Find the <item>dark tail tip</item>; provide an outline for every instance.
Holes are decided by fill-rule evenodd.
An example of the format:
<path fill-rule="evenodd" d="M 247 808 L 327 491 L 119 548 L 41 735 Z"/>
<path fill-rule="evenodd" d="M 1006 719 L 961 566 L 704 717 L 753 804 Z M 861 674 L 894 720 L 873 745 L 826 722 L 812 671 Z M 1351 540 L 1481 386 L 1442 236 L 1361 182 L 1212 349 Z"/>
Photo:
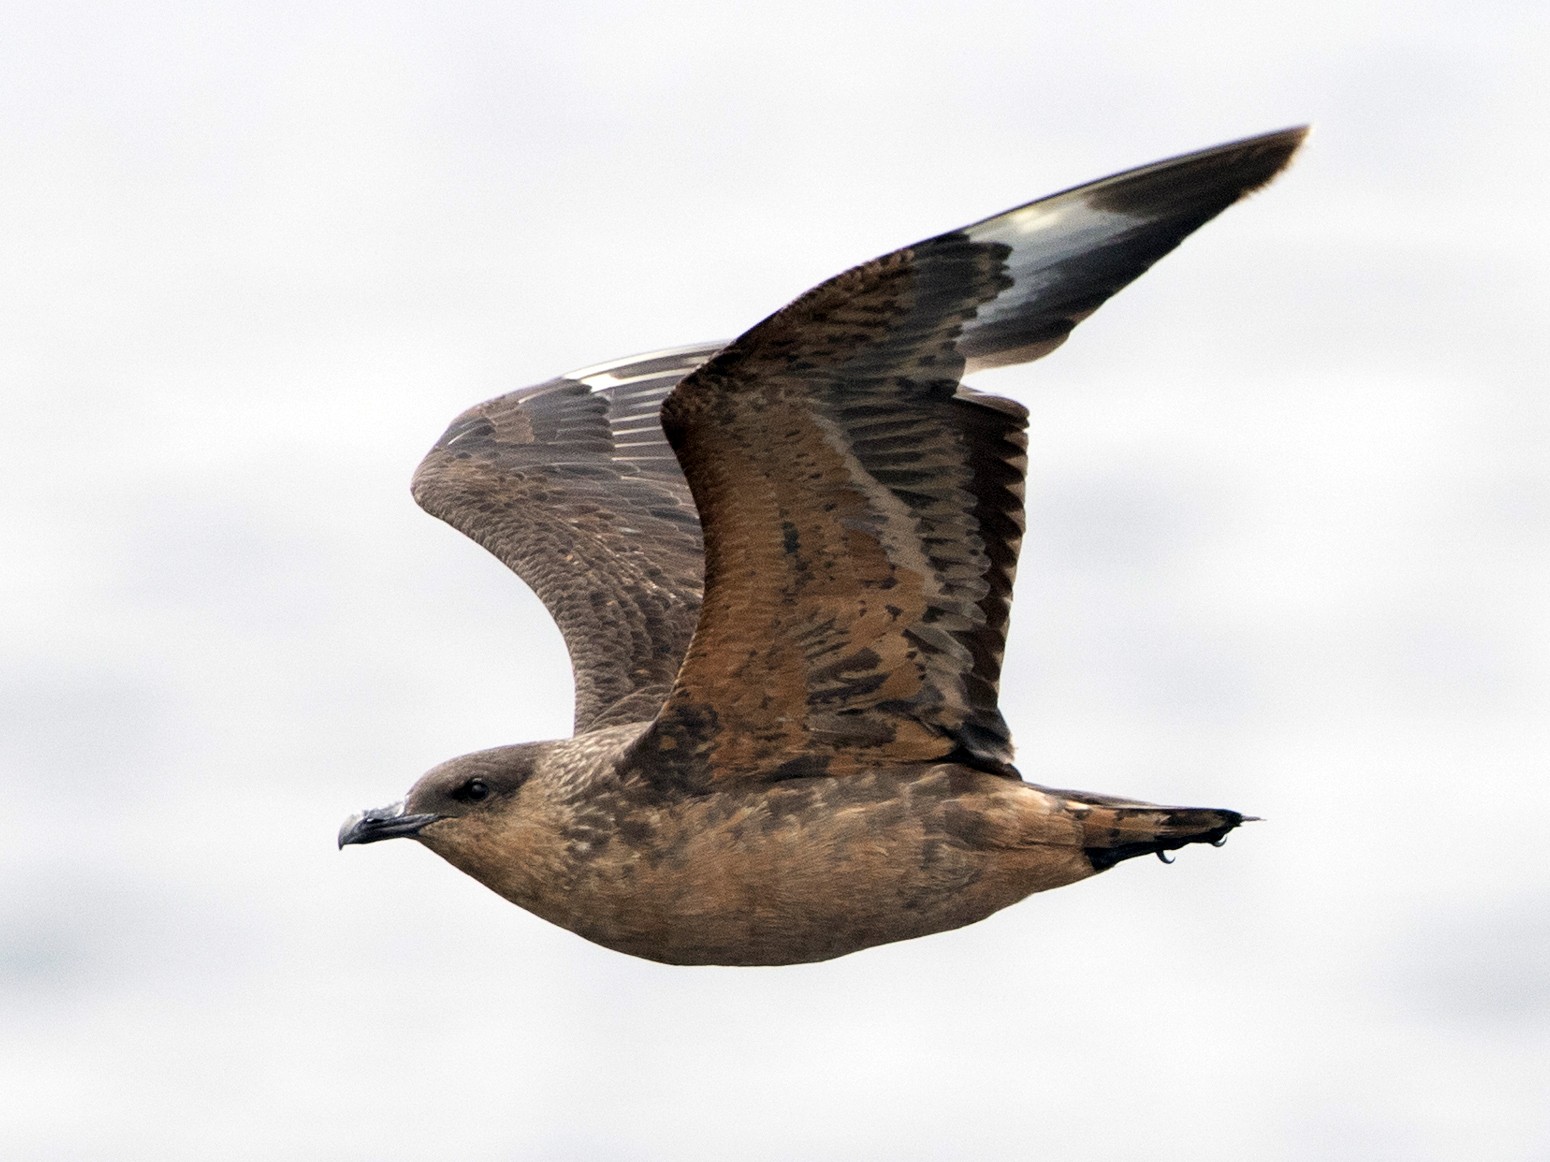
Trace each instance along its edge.
<path fill-rule="evenodd" d="M 1194 843 L 1208 843 L 1214 846 L 1222 846 L 1228 834 L 1243 823 L 1260 820 L 1233 811 L 1219 810 L 1187 809 L 1166 812 L 1168 819 L 1157 835 L 1145 839 L 1103 847 L 1087 847 L 1084 851 L 1096 871 L 1104 871 L 1125 860 L 1147 855 L 1156 855 L 1165 862 L 1171 862 L 1165 854 Z"/>

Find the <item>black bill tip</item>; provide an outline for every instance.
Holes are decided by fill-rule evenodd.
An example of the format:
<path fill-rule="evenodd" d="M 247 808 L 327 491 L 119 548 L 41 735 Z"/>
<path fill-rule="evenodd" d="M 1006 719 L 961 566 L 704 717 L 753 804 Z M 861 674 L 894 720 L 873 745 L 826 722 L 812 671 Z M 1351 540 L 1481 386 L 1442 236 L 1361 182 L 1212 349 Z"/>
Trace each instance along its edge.
<path fill-rule="evenodd" d="M 424 827 L 441 817 L 433 813 L 407 814 L 403 801 L 386 807 L 371 809 L 347 818 L 337 834 L 339 849 L 348 844 L 364 844 L 392 838 L 414 836 Z"/>

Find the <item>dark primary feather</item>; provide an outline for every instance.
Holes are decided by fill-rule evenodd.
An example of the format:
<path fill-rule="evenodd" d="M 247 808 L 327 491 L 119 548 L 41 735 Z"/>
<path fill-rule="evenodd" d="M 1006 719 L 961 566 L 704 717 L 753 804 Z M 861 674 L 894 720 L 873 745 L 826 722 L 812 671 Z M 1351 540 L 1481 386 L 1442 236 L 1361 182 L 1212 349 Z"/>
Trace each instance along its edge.
<path fill-rule="evenodd" d="M 661 706 L 693 631 L 700 604 L 702 561 L 699 523 L 681 471 L 663 436 L 658 417 L 661 401 L 679 380 L 721 346 L 710 344 L 639 356 L 577 371 L 482 403 L 458 416 L 419 465 L 412 490 L 421 506 L 489 549 L 533 588 L 561 628 L 576 676 L 575 731 L 652 718 Z"/>
<path fill-rule="evenodd" d="M 1007 291 L 979 310 L 955 344 L 968 363 L 967 372 L 1037 359 L 1060 345 L 1073 327 L 1198 228 L 1241 197 L 1270 181 L 1285 166 L 1306 135 L 1306 128 L 1293 128 L 1220 146 L 1133 169 L 1044 198 L 964 228 L 960 233 L 973 241 L 1009 247 L 1005 268 L 1012 281 Z"/>

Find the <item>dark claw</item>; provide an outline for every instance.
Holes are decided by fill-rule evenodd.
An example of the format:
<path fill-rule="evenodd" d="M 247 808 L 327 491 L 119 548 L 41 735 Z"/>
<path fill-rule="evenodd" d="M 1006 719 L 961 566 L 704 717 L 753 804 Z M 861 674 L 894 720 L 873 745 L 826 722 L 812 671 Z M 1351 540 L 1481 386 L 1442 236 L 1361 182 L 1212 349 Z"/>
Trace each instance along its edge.
<path fill-rule="evenodd" d="M 1173 864 L 1176 858 L 1163 850 L 1158 850 L 1156 853 L 1158 859 L 1165 864 Z"/>

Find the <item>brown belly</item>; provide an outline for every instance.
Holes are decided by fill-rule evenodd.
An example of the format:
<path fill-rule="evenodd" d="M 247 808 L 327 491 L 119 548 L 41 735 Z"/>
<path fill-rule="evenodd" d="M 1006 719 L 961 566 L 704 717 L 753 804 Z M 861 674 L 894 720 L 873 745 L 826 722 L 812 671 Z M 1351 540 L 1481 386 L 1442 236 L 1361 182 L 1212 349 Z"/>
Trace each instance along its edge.
<path fill-rule="evenodd" d="M 591 940 L 628 954 L 675 964 L 771 965 L 824 960 L 881 943 L 908 939 L 972 923 L 1033 893 L 1092 875 L 1074 823 L 1052 798 L 1025 784 L 961 768 L 937 767 L 844 778 L 804 779 L 623 812 L 608 839 L 577 852 L 568 890 L 546 899 L 515 901 Z"/>

